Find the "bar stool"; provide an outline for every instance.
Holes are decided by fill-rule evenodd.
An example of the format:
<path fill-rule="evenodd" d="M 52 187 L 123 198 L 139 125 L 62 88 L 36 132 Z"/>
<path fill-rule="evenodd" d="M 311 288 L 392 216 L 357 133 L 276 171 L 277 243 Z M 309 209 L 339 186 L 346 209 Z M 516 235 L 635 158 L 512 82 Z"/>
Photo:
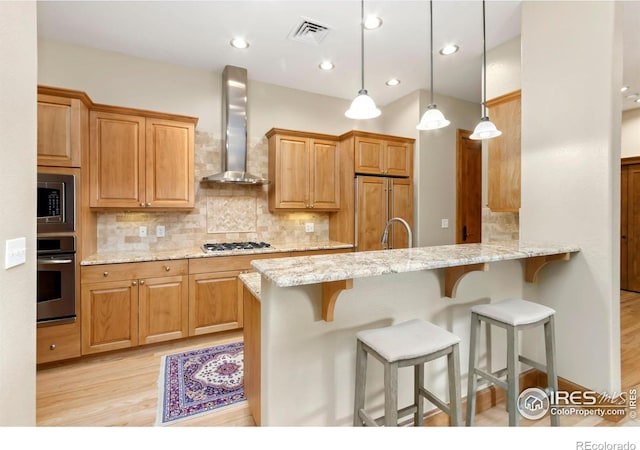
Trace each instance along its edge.
<path fill-rule="evenodd" d="M 387 426 L 398 426 L 398 419 L 413 413 L 415 426 L 423 426 L 423 396 L 450 416 L 452 426 L 462 426 L 462 420 L 460 390 L 459 337 L 431 323 L 417 319 L 387 327 L 362 331 L 357 334 L 357 346 L 354 414 L 354 426 L 378 426 L 383 424 Z M 365 386 L 368 354 L 372 355 L 384 365 L 384 416 L 375 419 L 365 411 Z M 450 407 L 424 387 L 424 363 L 447 355 Z M 398 368 L 414 366 L 414 404 L 398 410 Z"/>
<path fill-rule="evenodd" d="M 555 311 L 549 307 L 520 299 L 508 299 L 494 304 L 477 305 L 471 308 L 471 327 L 469 361 L 466 425 L 472 427 L 475 413 L 477 377 L 485 378 L 507 391 L 507 406 L 509 417 L 509 426 L 518 426 L 519 418 L 517 407 L 519 393 L 519 374 L 516 369 L 518 361 L 547 373 L 548 387 L 555 393 L 558 388 L 556 365 L 554 327 Z M 477 360 L 476 353 L 481 321 L 506 329 L 507 333 L 507 368 L 491 373 L 476 368 Z M 546 366 L 523 356 L 519 355 L 518 332 L 521 330 L 540 326 L 544 325 L 546 357 Z M 559 416 L 551 414 L 551 426 L 559 426 Z M 506 374 L 506 382 L 500 379 Z"/>

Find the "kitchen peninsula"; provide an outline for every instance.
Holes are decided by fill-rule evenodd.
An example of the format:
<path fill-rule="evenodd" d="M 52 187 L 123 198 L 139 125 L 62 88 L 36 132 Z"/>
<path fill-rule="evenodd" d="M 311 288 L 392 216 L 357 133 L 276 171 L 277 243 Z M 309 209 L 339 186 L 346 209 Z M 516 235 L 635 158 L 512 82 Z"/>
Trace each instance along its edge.
<path fill-rule="evenodd" d="M 245 382 L 249 403 L 257 423 L 268 426 L 329 426 L 352 424 L 355 360 L 355 336 L 358 331 L 386 326 L 414 318 L 426 319 L 462 337 L 461 361 L 465 362 L 468 354 L 468 336 L 469 308 L 475 304 L 487 303 L 510 297 L 522 297 L 543 302 L 536 295 L 535 281 L 547 262 L 569 259 L 571 254 L 581 250 L 576 246 L 511 241 L 496 243 L 452 245 L 305 257 L 256 260 L 251 264 L 261 275 L 260 286 L 250 274 L 241 277 L 247 287 L 245 294 L 245 322 L 258 325 L 259 335 L 245 336 Z M 373 363 L 367 381 L 367 407 L 382 412 L 382 370 Z M 446 379 L 437 361 L 425 368 L 427 384 L 446 399 Z M 412 373 L 407 369 L 399 373 L 399 407 L 409 404 L 412 394 Z M 556 264 L 549 272 L 562 270 L 562 264 Z M 476 278 L 473 283 L 466 283 L 463 277 Z"/>

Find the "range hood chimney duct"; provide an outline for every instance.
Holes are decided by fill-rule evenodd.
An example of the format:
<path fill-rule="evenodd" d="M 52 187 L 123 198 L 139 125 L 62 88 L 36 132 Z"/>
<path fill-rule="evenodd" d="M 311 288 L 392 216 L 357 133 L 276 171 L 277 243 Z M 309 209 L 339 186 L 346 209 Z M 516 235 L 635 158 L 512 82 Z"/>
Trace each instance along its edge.
<path fill-rule="evenodd" d="M 222 124 L 223 146 L 221 159 L 222 163 L 222 172 L 202 178 L 202 182 L 225 183 L 255 185 L 269 184 L 269 180 L 251 174 L 246 171 L 247 141 L 247 86 L 248 78 L 246 69 L 227 65 L 224 69 L 222 75 Z"/>

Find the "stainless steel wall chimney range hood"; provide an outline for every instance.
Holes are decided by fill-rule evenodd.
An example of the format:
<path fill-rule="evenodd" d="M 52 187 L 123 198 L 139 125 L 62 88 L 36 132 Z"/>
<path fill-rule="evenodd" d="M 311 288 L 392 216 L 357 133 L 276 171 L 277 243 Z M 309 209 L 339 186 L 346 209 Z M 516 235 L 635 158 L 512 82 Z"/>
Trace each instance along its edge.
<path fill-rule="evenodd" d="M 222 75 L 222 103 L 223 145 L 221 158 L 222 162 L 222 172 L 203 178 L 201 181 L 215 183 L 228 183 L 254 185 L 268 184 L 269 180 L 246 172 L 247 140 L 247 69 L 227 65 L 224 69 Z"/>

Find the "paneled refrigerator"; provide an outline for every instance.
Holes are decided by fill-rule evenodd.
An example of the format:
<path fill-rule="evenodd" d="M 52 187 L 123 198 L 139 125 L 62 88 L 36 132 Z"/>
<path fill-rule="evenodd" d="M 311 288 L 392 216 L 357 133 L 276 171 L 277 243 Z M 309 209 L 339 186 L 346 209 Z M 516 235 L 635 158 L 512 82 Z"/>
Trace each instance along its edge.
<path fill-rule="evenodd" d="M 413 186 L 410 178 L 401 178 L 374 176 L 357 175 L 355 179 L 355 198 L 356 202 L 355 209 L 356 213 L 355 222 L 355 241 L 356 251 L 361 251 L 404 248 L 408 247 L 408 234 L 404 226 L 396 221 L 390 225 L 387 247 L 382 244 L 381 239 L 388 220 L 395 217 L 399 217 L 405 220 L 413 230 Z"/>

